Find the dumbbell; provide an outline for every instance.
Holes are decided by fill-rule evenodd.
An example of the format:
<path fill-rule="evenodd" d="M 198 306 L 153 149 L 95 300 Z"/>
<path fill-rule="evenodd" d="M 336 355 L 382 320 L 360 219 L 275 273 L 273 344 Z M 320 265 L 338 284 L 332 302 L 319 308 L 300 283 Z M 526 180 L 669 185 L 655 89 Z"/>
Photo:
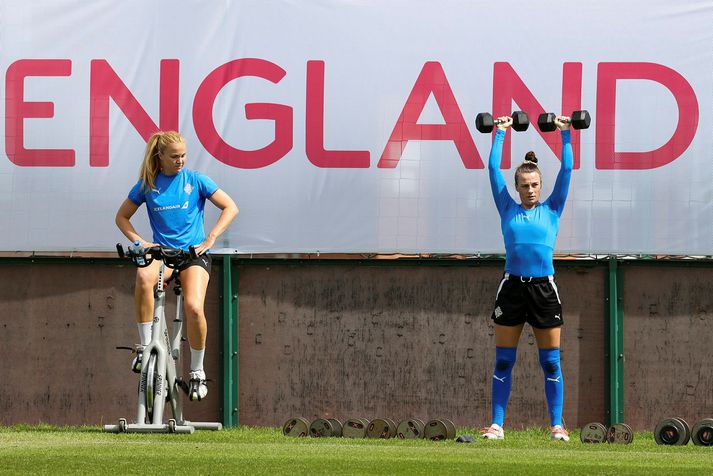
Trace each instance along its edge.
<path fill-rule="evenodd" d="M 585 110 L 578 111 L 574 111 L 571 116 L 570 120 L 564 122 L 570 122 L 574 129 L 586 129 L 590 126 L 591 120 L 589 112 Z M 543 132 L 550 132 L 556 130 L 555 120 L 556 116 L 554 113 L 544 113 L 538 116 L 538 128 Z"/>
<path fill-rule="evenodd" d="M 482 133 L 490 133 L 496 125 L 500 123 L 498 120 L 494 120 L 493 116 L 489 113 L 479 113 L 476 117 L 476 129 Z M 524 131 L 528 129 L 530 123 L 527 114 L 522 111 L 514 111 L 511 115 L 513 121 L 512 128 L 517 131 Z"/>

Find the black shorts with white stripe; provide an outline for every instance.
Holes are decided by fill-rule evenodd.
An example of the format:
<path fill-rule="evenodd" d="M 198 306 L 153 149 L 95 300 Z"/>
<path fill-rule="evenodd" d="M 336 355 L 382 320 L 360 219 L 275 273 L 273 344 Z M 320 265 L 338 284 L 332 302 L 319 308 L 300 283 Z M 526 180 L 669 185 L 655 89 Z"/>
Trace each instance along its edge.
<path fill-rule="evenodd" d="M 491 317 L 497 325 L 514 326 L 528 322 L 532 327 L 541 329 L 557 327 L 563 324 L 562 308 L 554 276 L 536 277 L 531 278 L 512 275 L 506 273 L 499 286 L 494 310 Z"/>
<path fill-rule="evenodd" d="M 184 270 L 192 266 L 197 266 L 201 267 L 207 271 L 210 276 L 211 271 L 212 259 L 209 253 L 205 253 L 200 255 L 199 255 L 194 259 L 189 259 L 183 263 L 177 268 L 179 272 Z"/>

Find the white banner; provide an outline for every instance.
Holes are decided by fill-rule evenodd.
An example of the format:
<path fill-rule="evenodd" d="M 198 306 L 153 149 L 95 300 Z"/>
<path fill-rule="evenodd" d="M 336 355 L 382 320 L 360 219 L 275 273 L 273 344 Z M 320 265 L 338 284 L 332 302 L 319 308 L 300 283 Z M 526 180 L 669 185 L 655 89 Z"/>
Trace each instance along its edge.
<path fill-rule="evenodd" d="M 525 110 L 534 123 L 542 111 L 568 114 L 580 108 L 591 111 L 591 128 L 574 133 L 575 169 L 555 251 L 565 253 L 713 254 L 713 187 L 711 106 L 713 102 L 713 4 L 709 1 L 641 0 L 555 3 L 550 1 L 400 0 L 322 1 L 257 0 L 229 1 L 63 0 L 48 1 L 0 0 L 0 143 L 1 251 L 106 251 L 123 238 L 113 223 L 116 210 L 135 182 L 146 139 L 156 128 L 180 130 L 187 138 L 189 167 L 208 174 L 236 201 L 242 212 L 216 245 L 217 252 L 503 253 L 503 242 L 486 169 L 492 135 L 477 132 L 473 122 L 477 112 Z M 543 173 L 543 198 L 549 194 L 559 167 L 559 133 L 540 133 L 535 124 L 528 131 L 508 134 L 502 167 L 515 198 L 513 171 L 528 149 L 537 151 Z M 132 221 L 147 239 L 151 237 L 144 208 Z M 214 206 L 206 206 L 208 228 L 218 217 Z"/>

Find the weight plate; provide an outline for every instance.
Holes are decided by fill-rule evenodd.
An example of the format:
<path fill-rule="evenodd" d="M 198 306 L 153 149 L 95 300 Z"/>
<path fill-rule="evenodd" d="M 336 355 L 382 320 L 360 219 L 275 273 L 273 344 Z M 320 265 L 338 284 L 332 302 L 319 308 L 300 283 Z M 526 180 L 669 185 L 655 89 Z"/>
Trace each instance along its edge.
<path fill-rule="evenodd" d="M 628 424 L 622 423 L 622 424 L 627 430 L 627 432 L 631 434 L 631 439 L 628 443 L 632 443 L 634 439 L 634 433 L 632 429 Z"/>
<path fill-rule="evenodd" d="M 609 431 L 607 433 L 607 441 L 610 443 L 625 445 L 627 445 L 634 441 L 634 432 L 632 431 L 630 426 L 625 423 L 616 423 L 609 427 Z"/>
<path fill-rule="evenodd" d="M 379 438 L 386 439 L 391 438 L 395 436 L 396 430 L 395 424 L 387 419 L 382 419 L 378 418 L 371 421 L 371 423 L 367 426 L 366 435 L 369 438 Z"/>
<path fill-rule="evenodd" d="M 610 427 L 607 434 L 607 442 L 614 444 L 630 444 L 633 440 L 634 435 L 631 429 L 628 425 L 622 423 L 618 423 L 611 426 Z"/>
<path fill-rule="evenodd" d="M 657 444 L 662 445 L 683 445 L 687 442 L 686 435 L 686 429 L 678 418 L 667 418 L 660 421 L 657 425 L 654 431 L 654 438 Z"/>
<path fill-rule="evenodd" d="M 695 423 L 691 431 L 691 438 L 694 444 L 700 446 L 713 446 L 713 419 L 709 418 L 705 418 Z"/>
<path fill-rule="evenodd" d="M 684 443 L 681 444 L 686 445 L 690 439 L 691 435 L 691 431 L 690 427 L 686 421 L 683 418 L 679 417 L 673 417 L 677 420 L 683 425 L 685 432 Z"/>
<path fill-rule="evenodd" d="M 384 418 L 384 419 L 388 424 L 391 437 L 395 437 L 396 435 L 397 424 L 396 423 L 393 419 L 388 418 Z"/>
<path fill-rule="evenodd" d="M 396 433 L 397 438 L 404 439 L 420 439 L 424 437 L 424 424 L 421 420 L 415 419 L 402 420 L 398 425 Z"/>
<path fill-rule="evenodd" d="M 603 443 L 607 441 L 608 429 L 602 424 L 597 422 L 593 422 L 585 425 L 582 429 L 580 435 L 580 441 L 583 443 Z"/>
<path fill-rule="evenodd" d="M 342 436 L 343 426 L 341 422 L 340 421 L 336 419 L 330 418 L 329 421 L 332 425 L 333 429 L 333 433 L 332 436 L 336 437 L 340 437 Z"/>
<path fill-rule="evenodd" d="M 309 429 L 309 422 L 305 418 L 299 417 L 295 417 L 287 420 L 283 425 L 282 429 L 283 435 L 293 437 L 304 437 L 308 435 Z"/>
<path fill-rule="evenodd" d="M 333 436 L 334 432 L 334 428 L 332 424 L 329 420 L 325 419 L 315 419 L 310 426 L 309 431 L 310 436 L 315 437 L 329 437 Z"/>
<path fill-rule="evenodd" d="M 447 439 L 451 440 L 455 439 L 456 433 L 455 425 L 454 424 L 451 420 L 447 419 L 439 419 L 445 424 L 447 431 Z"/>
<path fill-rule="evenodd" d="M 366 435 L 366 430 L 369 425 L 369 421 L 365 419 L 354 418 L 352 419 L 348 419 L 344 424 L 342 430 L 342 436 L 348 438 L 364 438 Z"/>
<path fill-rule="evenodd" d="M 444 421 L 437 419 L 428 422 L 424 430 L 424 438 L 434 441 L 438 441 L 445 440 L 449 438 L 449 431 Z"/>

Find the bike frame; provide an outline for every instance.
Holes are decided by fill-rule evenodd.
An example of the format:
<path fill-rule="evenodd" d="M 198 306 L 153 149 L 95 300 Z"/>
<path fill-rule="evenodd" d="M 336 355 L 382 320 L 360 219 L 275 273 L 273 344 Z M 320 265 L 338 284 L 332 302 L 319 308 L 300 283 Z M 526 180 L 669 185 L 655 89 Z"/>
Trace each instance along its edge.
<path fill-rule="evenodd" d="M 175 272 L 176 314 L 173 324 L 172 335 L 169 334 L 165 316 L 166 284 L 165 274 L 171 267 L 167 266 L 163 247 L 156 251 L 152 248 L 154 256 L 145 266 L 155 259 L 161 259 L 158 281 L 154 293 L 154 306 L 151 341 L 143 350 L 136 416 L 136 423 L 127 423 L 126 419 L 121 418 L 118 425 L 104 425 L 104 431 L 118 433 L 193 433 L 194 429 L 211 430 L 222 430 L 222 424 L 215 422 L 191 422 L 184 419 L 181 401 L 180 387 L 183 382 L 177 375 L 177 365 L 180 360 L 180 347 L 182 340 L 183 316 L 183 296 L 177 271 Z M 168 397 L 173 418 L 166 423 L 163 422 L 166 398 Z M 124 253 L 117 244 L 120 256 Z M 135 255 L 129 254 L 135 263 Z"/>

